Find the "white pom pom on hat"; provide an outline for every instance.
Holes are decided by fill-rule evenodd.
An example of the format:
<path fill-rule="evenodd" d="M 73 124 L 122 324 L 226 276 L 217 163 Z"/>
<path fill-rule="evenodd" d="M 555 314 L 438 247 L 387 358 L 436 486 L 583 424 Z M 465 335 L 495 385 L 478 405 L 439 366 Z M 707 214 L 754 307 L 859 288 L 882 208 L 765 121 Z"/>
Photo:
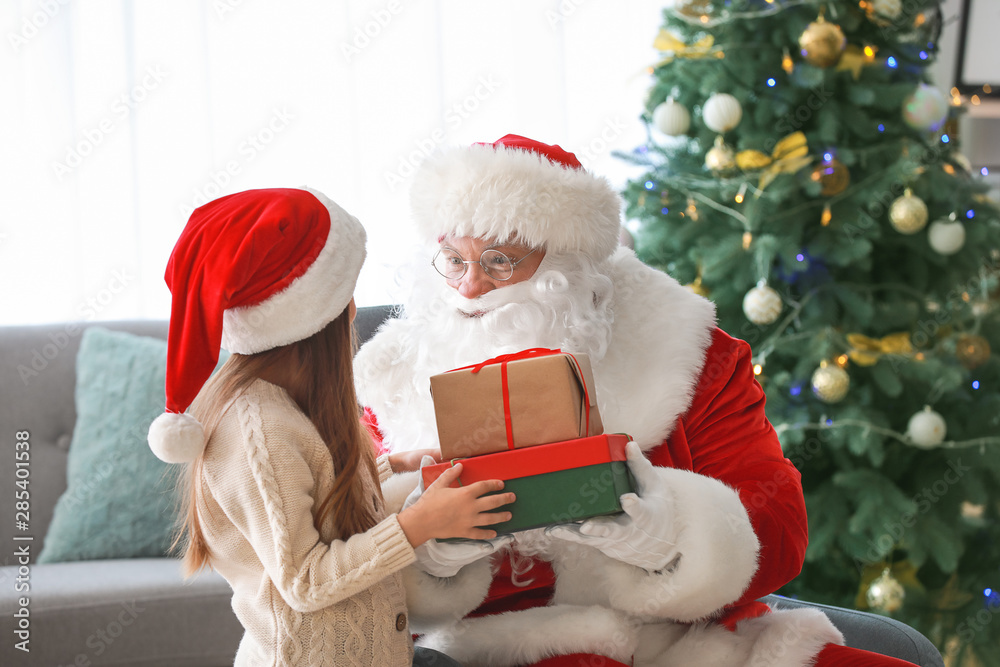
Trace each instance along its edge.
<path fill-rule="evenodd" d="M 544 247 L 547 251 L 581 253 L 595 260 L 607 259 L 618 247 L 622 200 L 607 180 L 587 172 L 574 154 L 556 145 L 550 145 L 511 133 L 495 142 L 447 149 L 426 159 L 416 172 L 410 194 L 413 214 L 422 235 L 431 242 L 450 236 L 467 236 L 504 242 L 514 239 L 533 247 Z"/>
<path fill-rule="evenodd" d="M 366 234 L 359 221 L 316 190 L 307 188 L 249 190 L 217 199 L 195 210 L 172 252 L 164 277 L 173 295 L 168 337 L 166 385 L 166 412 L 155 419 L 148 432 L 148 444 L 155 455 L 167 463 L 193 462 L 204 450 L 206 443 L 203 427 L 192 415 L 184 414 L 217 365 L 220 347 L 241 354 L 254 354 L 313 336 L 343 312 L 350 302 L 365 255 Z"/>
<path fill-rule="evenodd" d="M 163 413 L 152 422 L 148 434 L 148 442 L 151 449 L 158 458 L 167 463 L 184 463 L 194 461 L 205 448 L 206 441 L 203 427 L 191 414 Z"/>

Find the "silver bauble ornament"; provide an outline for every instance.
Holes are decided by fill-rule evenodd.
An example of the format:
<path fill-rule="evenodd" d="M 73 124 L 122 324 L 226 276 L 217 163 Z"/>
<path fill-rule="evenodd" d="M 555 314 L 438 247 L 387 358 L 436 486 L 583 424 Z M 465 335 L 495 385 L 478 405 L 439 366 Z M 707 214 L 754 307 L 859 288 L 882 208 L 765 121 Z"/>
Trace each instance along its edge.
<path fill-rule="evenodd" d="M 690 127 L 690 113 L 684 105 L 677 102 L 672 98 L 668 98 L 665 102 L 661 103 L 654 109 L 652 117 L 654 125 L 664 134 L 670 136 L 677 136 L 684 135 Z"/>
<path fill-rule="evenodd" d="M 753 323 L 761 326 L 771 324 L 777 320 L 783 309 L 783 303 L 779 293 L 762 281 L 746 293 L 742 303 L 743 310 L 747 318 Z"/>
<path fill-rule="evenodd" d="M 704 122 L 707 127 L 715 132 L 724 133 L 734 128 L 740 123 L 742 116 L 742 107 L 739 101 L 731 95 L 724 93 L 715 93 L 705 102 L 702 113 Z"/>
<path fill-rule="evenodd" d="M 837 403 L 847 395 L 850 383 L 850 378 L 846 371 L 835 364 L 830 364 L 824 360 L 813 374 L 811 380 L 812 389 L 815 395 L 826 403 Z"/>
<path fill-rule="evenodd" d="M 941 128 L 948 116 L 949 105 L 943 93 L 937 88 L 921 82 L 914 91 L 904 101 L 902 112 L 904 122 L 912 128 L 927 131 L 936 131 Z"/>
<path fill-rule="evenodd" d="M 923 200 L 913 194 L 908 187 L 902 196 L 896 199 L 891 205 L 889 215 L 892 226 L 902 234 L 913 234 L 926 227 L 928 216 L 928 209 Z"/>
<path fill-rule="evenodd" d="M 947 431 L 946 423 L 941 415 L 936 412 L 929 406 L 925 406 L 924 410 L 917 412 L 909 419 L 906 434 L 912 444 L 918 448 L 929 449 L 939 446 L 944 441 Z"/>

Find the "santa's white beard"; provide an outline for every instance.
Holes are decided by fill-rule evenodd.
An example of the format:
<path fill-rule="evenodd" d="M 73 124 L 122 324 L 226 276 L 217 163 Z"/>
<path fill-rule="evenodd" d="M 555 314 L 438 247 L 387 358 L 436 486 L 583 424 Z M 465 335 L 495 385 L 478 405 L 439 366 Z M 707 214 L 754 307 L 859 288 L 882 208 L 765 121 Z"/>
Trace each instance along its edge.
<path fill-rule="evenodd" d="M 407 319 L 422 322 L 420 342 L 411 352 L 420 356 L 417 367 L 442 369 L 477 363 L 496 356 L 535 347 L 558 348 L 568 352 L 588 354 L 594 364 L 604 357 L 610 340 L 613 315 L 610 306 L 613 286 L 602 267 L 582 256 L 547 254 L 535 274 L 528 280 L 495 289 L 475 299 L 466 299 L 439 277 L 428 280 L 414 276 L 410 292 L 402 301 Z"/>

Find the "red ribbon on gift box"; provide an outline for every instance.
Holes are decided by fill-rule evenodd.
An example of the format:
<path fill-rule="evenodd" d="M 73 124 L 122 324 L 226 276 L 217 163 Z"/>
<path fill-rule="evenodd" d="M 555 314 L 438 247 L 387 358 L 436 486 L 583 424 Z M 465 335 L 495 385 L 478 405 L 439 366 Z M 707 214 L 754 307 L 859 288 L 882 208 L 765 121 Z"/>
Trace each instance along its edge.
<path fill-rule="evenodd" d="M 563 354 L 570 357 L 577 368 L 578 376 L 583 387 L 586 431 L 584 435 L 588 435 L 590 428 L 590 407 L 589 390 L 579 363 L 572 353 L 563 353 L 561 349 L 531 348 L 519 352 L 498 356 L 480 363 L 453 369 L 446 372 L 452 372 L 472 369 L 471 373 L 476 374 L 488 365 L 501 364 L 501 377 L 506 435 L 509 450 L 515 450 L 512 428 L 507 370 L 507 364 L 512 361 Z"/>

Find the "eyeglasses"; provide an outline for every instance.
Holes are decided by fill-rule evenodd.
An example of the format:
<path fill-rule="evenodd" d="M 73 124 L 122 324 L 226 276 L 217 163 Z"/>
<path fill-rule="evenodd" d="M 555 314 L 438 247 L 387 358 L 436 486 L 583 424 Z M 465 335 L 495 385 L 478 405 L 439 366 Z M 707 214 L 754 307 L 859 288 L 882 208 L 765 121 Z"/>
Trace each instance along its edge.
<path fill-rule="evenodd" d="M 485 273 L 494 280 L 505 281 L 510 279 L 517 266 L 538 249 L 532 250 L 519 260 L 515 261 L 502 252 L 492 249 L 485 250 L 478 261 L 465 260 L 457 251 L 449 247 L 442 247 L 437 252 L 432 260 L 432 264 L 437 272 L 448 280 L 459 280 L 466 274 L 469 264 L 479 264 Z"/>

